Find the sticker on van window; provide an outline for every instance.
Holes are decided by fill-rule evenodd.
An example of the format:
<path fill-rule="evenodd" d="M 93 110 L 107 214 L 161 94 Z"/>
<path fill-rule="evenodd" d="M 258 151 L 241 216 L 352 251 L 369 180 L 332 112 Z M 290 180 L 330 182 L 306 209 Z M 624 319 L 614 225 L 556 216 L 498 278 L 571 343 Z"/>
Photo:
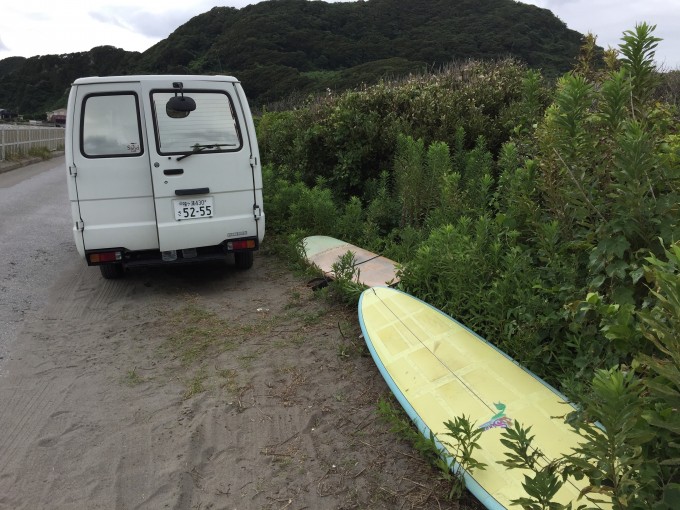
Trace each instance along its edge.
<path fill-rule="evenodd" d="M 134 142 L 127 144 L 127 151 L 133 153 L 139 153 L 140 151 L 140 146 L 138 143 Z"/>

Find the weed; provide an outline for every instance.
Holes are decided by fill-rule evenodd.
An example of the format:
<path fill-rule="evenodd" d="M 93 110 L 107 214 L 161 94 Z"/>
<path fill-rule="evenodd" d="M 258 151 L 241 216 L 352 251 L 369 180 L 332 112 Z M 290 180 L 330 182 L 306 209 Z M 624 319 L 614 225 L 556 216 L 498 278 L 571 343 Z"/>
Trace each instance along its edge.
<path fill-rule="evenodd" d="M 649 499 L 657 487 L 655 459 L 644 457 L 645 448 L 656 436 L 643 417 L 646 405 L 645 388 L 642 381 L 631 371 L 613 369 L 597 371 L 592 384 L 592 394 L 583 398 L 583 413 L 574 423 L 584 441 L 567 460 L 576 470 L 589 478 L 591 482 L 587 495 L 602 495 L 611 499 L 615 509 L 630 508 L 630 504 L 636 502 L 647 508 L 652 506 L 653 498 Z M 591 420 L 598 420 L 602 427 L 595 426 Z"/>
<path fill-rule="evenodd" d="M 186 381 L 186 385 L 187 387 L 184 393 L 183 397 L 185 400 L 190 398 L 205 391 L 204 383 L 207 379 L 207 375 L 204 369 L 200 369 L 190 380 Z"/>
<path fill-rule="evenodd" d="M 290 294 L 288 303 L 286 303 L 285 308 L 286 309 L 299 308 L 302 304 L 302 297 L 300 292 L 298 291 L 292 291 Z"/>
<path fill-rule="evenodd" d="M 291 345 L 294 347 L 301 347 L 307 343 L 309 338 L 305 335 L 300 333 L 297 333 L 293 335 L 292 336 L 289 341 L 289 345 Z"/>
<path fill-rule="evenodd" d="M 431 465 L 439 470 L 440 478 L 451 484 L 448 497 L 457 500 L 462 496 L 465 488 L 464 473 L 471 473 L 476 469 L 484 469 L 486 465 L 474 459 L 474 450 L 479 448 L 477 441 L 484 430 L 474 426 L 465 416 L 455 417 L 453 421 L 449 421 L 444 424 L 447 430 L 444 435 L 450 437 L 454 440 L 454 444 L 439 439 L 430 431 L 428 438 L 419 432 L 405 414 L 394 406 L 390 400 L 381 398 L 378 403 L 378 411 L 380 415 L 390 426 L 393 433 L 409 442 Z"/>
<path fill-rule="evenodd" d="M 182 364 L 186 366 L 202 359 L 208 351 L 213 350 L 226 351 L 234 348 L 234 342 L 228 337 L 232 334 L 224 321 L 218 318 L 216 314 L 200 307 L 193 301 L 181 310 L 173 322 L 177 328 L 176 332 L 169 337 L 166 344 L 175 355 L 181 360 Z"/>
<path fill-rule="evenodd" d="M 238 383 L 238 372 L 233 369 L 217 369 L 216 375 L 220 378 L 224 379 L 224 382 L 219 383 L 221 387 L 226 389 L 230 394 L 236 394 L 239 388 Z"/>
<path fill-rule="evenodd" d="M 562 460 L 549 463 L 542 467 L 539 463 L 544 454 L 533 445 L 534 436 L 530 436 L 531 427 L 524 428 L 520 423 L 515 422 L 514 427 L 505 429 L 502 434 L 501 443 L 508 448 L 506 454 L 506 460 L 498 462 L 509 469 L 524 469 L 529 471 L 532 475 L 526 475 L 523 485 L 528 497 L 521 497 L 513 500 L 513 504 L 531 510 L 542 510 L 547 509 L 566 510 L 572 506 L 566 507 L 551 500 L 566 481 L 566 469 Z"/>
<path fill-rule="evenodd" d="M 363 357 L 367 352 L 365 344 L 359 342 L 351 341 L 350 342 L 340 343 L 337 347 L 338 353 L 338 357 L 343 360 L 347 360 L 352 359 Z"/>
<path fill-rule="evenodd" d="M 310 326 L 318 323 L 329 311 L 320 309 L 318 310 L 312 311 L 302 314 L 292 315 L 300 319 L 304 326 Z"/>
<path fill-rule="evenodd" d="M 257 351 L 252 352 L 247 354 L 239 355 L 238 359 L 241 363 L 242 368 L 247 369 L 251 368 L 254 361 L 258 359 L 261 353 Z"/>
<path fill-rule="evenodd" d="M 351 345 L 338 345 L 338 356 L 342 359 L 346 359 L 350 358 L 350 349 Z"/>
<path fill-rule="evenodd" d="M 51 158 L 51 152 L 49 148 L 45 147 L 37 147 L 29 149 L 28 154 L 29 156 L 41 158 L 43 160 L 47 160 Z"/>
<path fill-rule="evenodd" d="M 460 499 L 466 487 L 464 473 L 470 475 L 476 470 L 484 470 L 487 465 L 476 460 L 474 456 L 474 450 L 480 448 L 478 441 L 484 430 L 471 422 L 468 417 L 463 416 L 447 421 L 444 425 L 448 431 L 443 434 L 452 438 L 454 443 L 442 440 L 442 444 L 449 447 L 448 452 L 440 447 L 440 457 L 437 463 L 445 479 L 451 481 L 451 488 L 449 494 L 449 499 Z"/>
<path fill-rule="evenodd" d="M 357 304 L 361 293 L 365 289 L 364 285 L 358 283 L 360 276 L 360 270 L 357 266 L 356 256 L 353 252 L 349 251 L 344 254 L 331 266 L 334 278 L 330 285 L 330 287 L 336 296 L 342 301 L 351 304 Z"/>
<path fill-rule="evenodd" d="M 145 381 L 137 372 L 136 366 L 134 369 L 128 370 L 124 378 L 124 383 L 128 386 L 132 387 L 140 384 Z"/>
<path fill-rule="evenodd" d="M 440 455 L 440 451 L 435 442 L 430 438 L 426 438 L 415 428 L 410 420 L 403 411 L 395 406 L 390 398 L 381 397 L 378 403 L 378 412 L 381 418 L 390 426 L 390 430 L 402 439 L 408 442 L 433 466 L 437 466 Z"/>

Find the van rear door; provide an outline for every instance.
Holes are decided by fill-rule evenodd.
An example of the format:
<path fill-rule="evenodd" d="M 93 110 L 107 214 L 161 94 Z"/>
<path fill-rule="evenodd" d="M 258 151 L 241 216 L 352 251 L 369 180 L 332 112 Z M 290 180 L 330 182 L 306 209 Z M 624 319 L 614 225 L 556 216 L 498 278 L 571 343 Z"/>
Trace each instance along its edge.
<path fill-rule="evenodd" d="M 173 81 L 179 77 L 165 78 L 141 81 L 142 92 L 148 100 L 145 106 L 145 116 L 152 121 L 147 123 L 152 184 L 158 236 L 159 250 L 165 251 L 216 245 L 232 239 L 258 238 L 259 203 L 254 170 L 257 163 L 252 148 L 254 135 L 249 129 L 253 121 L 246 117 L 237 82 L 233 80 L 188 80 L 184 83 Z M 196 104 L 192 111 L 178 111 L 169 106 L 170 98 L 185 97 Z"/>
<path fill-rule="evenodd" d="M 68 170 L 71 177 L 69 185 L 72 189 L 72 205 L 76 237 L 82 236 L 84 251 L 118 247 L 133 250 L 158 249 L 156 223 L 145 122 L 141 84 L 135 81 L 121 82 L 76 84 L 70 100 L 72 136 L 67 137 L 71 145 L 68 149 L 72 157 Z"/>

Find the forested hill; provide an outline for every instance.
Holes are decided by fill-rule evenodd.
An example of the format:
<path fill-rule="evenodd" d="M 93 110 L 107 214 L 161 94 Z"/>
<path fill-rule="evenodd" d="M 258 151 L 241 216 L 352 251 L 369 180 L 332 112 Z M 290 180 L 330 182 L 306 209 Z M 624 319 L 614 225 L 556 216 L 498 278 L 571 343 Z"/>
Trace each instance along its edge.
<path fill-rule="evenodd" d="M 301 0 L 270 0 L 242 8 L 216 7 L 191 19 L 165 39 L 141 54 L 108 47 L 94 48 L 88 52 L 34 57 L 6 65 L 0 60 L 0 106 L 24 113 L 38 112 L 64 105 L 68 86 L 79 76 L 145 73 L 221 73 L 235 75 L 241 79 L 251 100 L 256 103 L 275 101 L 296 92 L 305 94 L 327 89 L 342 89 L 376 81 L 380 78 L 435 68 L 455 60 L 499 58 L 511 55 L 551 75 L 562 73 L 572 65 L 580 44 L 580 34 L 571 30 L 548 10 L 510 0 L 373 0 L 337 3 Z"/>

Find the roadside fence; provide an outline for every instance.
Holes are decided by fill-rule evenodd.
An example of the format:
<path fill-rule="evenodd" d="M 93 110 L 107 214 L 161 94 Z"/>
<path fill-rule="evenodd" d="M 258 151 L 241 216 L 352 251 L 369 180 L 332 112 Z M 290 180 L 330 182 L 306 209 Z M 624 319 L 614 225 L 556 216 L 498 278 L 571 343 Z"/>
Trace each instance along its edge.
<path fill-rule="evenodd" d="M 61 127 L 35 126 L 30 125 L 0 124 L 0 161 L 20 158 L 29 154 L 32 149 L 38 149 L 45 148 L 52 151 L 63 149 L 64 145 L 65 129 Z"/>

